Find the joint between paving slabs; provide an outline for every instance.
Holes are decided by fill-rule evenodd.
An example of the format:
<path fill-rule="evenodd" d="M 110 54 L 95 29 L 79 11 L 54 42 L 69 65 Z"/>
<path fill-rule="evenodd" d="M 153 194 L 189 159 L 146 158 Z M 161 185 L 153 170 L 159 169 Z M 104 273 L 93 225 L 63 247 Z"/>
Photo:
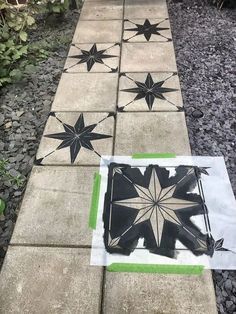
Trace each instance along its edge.
<path fill-rule="evenodd" d="M 74 249 L 72 248 L 79 249 L 77 248 L 84 249 L 89 249 L 89 250 L 93 247 L 90 245 L 72 245 L 61 244 L 63 245 L 57 244 L 40 244 L 22 243 L 10 243 L 9 246 L 14 247 L 33 247 L 50 248 L 67 248 Z"/>
<path fill-rule="evenodd" d="M 116 97 L 115 112 L 116 114 L 114 118 L 114 125 L 113 136 L 113 140 L 112 155 L 114 155 L 115 149 L 115 141 L 116 135 L 117 119 L 117 115 L 118 109 L 117 111 L 118 105 L 119 88 L 119 84 L 120 80 L 119 80 L 121 72 L 120 71 L 121 64 L 122 48 L 122 43 L 124 28 L 124 10 L 125 0 L 123 0 L 123 7 L 122 24 L 121 36 L 120 49 L 120 55 L 118 67 L 118 73 L 117 90 Z"/>
<path fill-rule="evenodd" d="M 102 280 L 101 283 L 101 296 L 100 301 L 101 299 L 100 308 L 100 314 L 105 314 L 104 309 L 104 305 L 105 293 L 106 277 L 106 267 L 103 266 Z"/>

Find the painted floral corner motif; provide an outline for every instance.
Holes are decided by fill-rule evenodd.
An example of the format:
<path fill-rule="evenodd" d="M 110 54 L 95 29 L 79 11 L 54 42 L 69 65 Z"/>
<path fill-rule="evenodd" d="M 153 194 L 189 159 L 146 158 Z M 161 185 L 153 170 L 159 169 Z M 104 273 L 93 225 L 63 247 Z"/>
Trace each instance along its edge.
<path fill-rule="evenodd" d="M 56 154 L 63 149 L 67 150 L 65 154 L 68 158 L 68 163 L 74 164 L 80 155 L 82 151 L 89 153 L 93 153 L 99 157 L 98 161 L 101 156 L 99 152 L 94 148 L 94 142 L 98 142 L 101 140 L 105 140 L 112 137 L 110 127 L 107 135 L 96 131 L 100 124 L 104 123 L 109 117 L 114 117 L 113 113 L 106 115 L 100 120 L 90 124 L 86 122 L 85 118 L 83 113 L 79 114 L 77 119 L 73 125 L 65 122 L 59 113 L 50 112 L 50 118 L 55 120 L 53 124 L 55 130 L 61 130 L 58 132 L 48 133 L 44 134 L 44 143 L 48 139 L 55 140 L 55 145 L 51 148 L 47 148 L 46 154 L 36 159 L 36 164 L 41 164 L 51 156 Z M 68 115 L 66 113 L 65 120 Z M 50 122 L 52 125 L 52 120 Z"/>
<path fill-rule="evenodd" d="M 215 241 L 211 234 L 210 223 L 201 185 L 201 176 L 207 170 L 189 166 L 179 166 L 174 168 L 175 174 L 171 175 L 169 169 L 155 165 L 150 165 L 141 172 L 139 168 L 123 164 L 112 163 L 109 167 L 107 190 L 105 198 L 103 218 L 104 222 L 104 242 L 107 252 L 129 255 L 135 250 L 140 239 L 143 239 L 143 248 L 154 254 L 175 258 L 177 250 L 176 245 L 177 240 L 182 244 L 185 249 L 191 251 L 194 255 L 199 256 L 205 254 L 211 257 L 216 250 L 224 250 L 223 245 L 223 239 Z M 204 226 L 204 230 L 191 220 L 193 216 L 198 216 L 202 217 L 202 223 Z M 196 187 L 198 193 L 194 192 Z"/>
<path fill-rule="evenodd" d="M 134 20 L 130 20 L 126 19 L 124 22 L 124 30 L 123 41 L 128 42 L 147 42 L 152 41 L 161 42 L 172 41 L 171 36 L 170 27 L 169 23 L 168 18 L 164 19 L 156 19 Z"/>
<path fill-rule="evenodd" d="M 160 110 L 181 111 L 183 110 L 182 103 L 182 98 L 180 90 L 178 76 L 174 71 L 173 73 L 120 73 L 119 95 L 118 106 L 118 111 L 156 111 Z"/>
<path fill-rule="evenodd" d="M 75 72 L 117 72 L 118 70 L 119 59 L 120 49 L 120 44 L 99 44 L 93 43 L 95 44 L 72 44 L 66 62 L 64 69 L 64 72 L 68 73 Z"/>

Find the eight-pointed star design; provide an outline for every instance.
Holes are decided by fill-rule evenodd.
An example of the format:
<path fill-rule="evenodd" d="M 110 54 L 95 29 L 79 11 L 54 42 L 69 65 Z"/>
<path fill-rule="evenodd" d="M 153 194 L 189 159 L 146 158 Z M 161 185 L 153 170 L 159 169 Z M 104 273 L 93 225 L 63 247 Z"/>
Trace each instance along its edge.
<path fill-rule="evenodd" d="M 100 134 L 92 132 L 97 125 L 96 123 L 91 125 L 85 126 L 83 114 L 80 114 L 78 119 L 74 126 L 63 123 L 63 126 L 65 131 L 63 132 L 52 134 L 45 135 L 45 137 L 61 140 L 61 144 L 57 148 L 57 150 L 65 148 L 70 146 L 70 151 L 71 163 L 73 163 L 78 155 L 81 148 L 82 147 L 95 152 L 93 147 L 91 141 L 103 139 L 111 137 L 111 135 Z"/>
<path fill-rule="evenodd" d="M 152 35 L 158 35 L 163 37 L 167 39 L 169 39 L 161 34 L 160 35 L 160 31 L 167 30 L 170 28 L 163 27 L 159 27 L 159 24 L 163 22 L 163 21 L 158 23 L 152 24 L 150 22 L 147 18 L 143 24 L 138 24 L 134 23 L 136 26 L 137 27 L 125 29 L 125 31 L 135 31 L 136 33 L 135 35 L 130 38 L 140 35 L 144 35 L 144 36 L 148 42 L 149 41 Z M 124 40 L 127 41 L 131 38 Z"/>
<path fill-rule="evenodd" d="M 157 98 L 162 100 L 166 100 L 166 99 L 163 94 L 166 93 L 176 91 L 176 89 L 164 87 L 162 87 L 166 80 L 161 81 L 154 83 L 154 82 L 150 73 L 148 73 L 145 82 L 134 81 L 137 87 L 126 89 L 120 90 L 124 92 L 135 93 L 137 94 L 133 101 L 139 100 L 140 99 L 145 98 L 146 102 L 148 106 L 149 110 L 152 110 L 153 105 L 155 98 Z"/>
<path fill-rule="evenodd" d="M 164 226 L 164 222 L 168 221 L 175 225 L 179 226 L 183 228 L 181 219 L 179 217 L 175 212 L 182 209 L 192 208 L 199 205 L 199 203 L 188 200 L 173 197 L 176 188 L 176 184 L 163 188 L 162 187 L 156 172 L 153 168 L 150 180 L 147 188 L 134 183 L 134 187 L 138 195 L 137 197 L 129 199 L 114 201 L 113 204 L 139 210 L 133 222 L 120 236 L 112 239 L 109 235 L 109 246 L 116 246 L 119 242 L 122 236 L 123 236 L 134 226 L 147 220 L 150 222 L 157 247 L 160 247 L 161 243 Z M 205 250 L 206 248 L 206 243 L 200 239 L 198 239 L 199 247 Z M 184 227 L 185 231 L 189 233 L 191 237 L 196 237 L 191 230 Z"/>
<path fill-rule="evenodd" d="M 117 56 L 113 55 L 109 55 L 105 53 L 107 49 L 98 50 L 96 44 L 94 44 L 89 51 L 81 49 L 81 54 L 70 57 L 72 58 L 76 58 L 81 60 L 76 64 L 87 63 L 87 70 L 88 72 L 91 70 L 95 63 L 97 63 L 104 64 L 105 66 L 103 59 L 112 58 Z"/>

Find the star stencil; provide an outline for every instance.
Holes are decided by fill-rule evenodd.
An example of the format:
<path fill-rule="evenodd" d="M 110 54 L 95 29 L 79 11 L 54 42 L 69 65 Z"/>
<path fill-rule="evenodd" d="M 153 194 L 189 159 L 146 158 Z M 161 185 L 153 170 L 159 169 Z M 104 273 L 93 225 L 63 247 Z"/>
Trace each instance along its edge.
<path fill-rule="evenodd" d="M 145 37 L 146 41 L 149 41 L 151 39 L 152 35 L 156 35 L 161 36 L 161 37 L 166 39 L 166 41 L 171 41 L 171 39 L 166 37 L 162 34 L 160 32 L 165 30 L 169 30 L 169 27 L 160 27 L 159 25 L 168 19 L 163 20 L 160 22 L 152 24 L 150 22 L 148 19 L 146 19 L 143 24 L 141 24 L 135 23 L 129 20 L 127 20 L 125 21 L 135 25 L 135 27 L 131 28 L 125 28 L 124 31 L 127 32 L 135 32 L 135 34 L 130 37 L 126 39 L 124 39 L 124 41 L 128 41 L 133 38 L 137 36 L 143 35 Z"/>
<path fill-rule="evenodd" d="M 63 122 L 57 117 L 56 117 L 55 113 L 51 113 L 51 116 L 54 116 L 58 122 L 62 124 L 64 129 L 64 132 L 49 134 L 44 135 L 44 137 L 59 140 L 61 140 L 61 142 L 57 148 L 49 153 L 44 157 L 37 160 L 38 165 L 43 159 L 50 155 L 58 150 L 63 149 L 69 147 L 70 149 L 70 159 L 72 164 L 74 163 L 82 147 L 83 148 L 92 151 L 100 157 L 102 156 L 93 148 L 92 141 L 104 139 L 112 137 L 111 135 L 101 134 L 93 132 L 96 126 L 110 116 L 110 114 L 106 117 L 97 123 L 85 126 L 84 117 L 81 113 L 76 122 L 74 126 L 72 126 Z"/>
<path fill-rule="evenodd" d="M 137 168 L 123 167 L 125 165 L 113 164 L 112 175 L 112 185 L 108 190 L 105 203 L 105 209 L 108 213 L 104 212 L 104 223 L 105 231 L 104 238 L 107 251 L 111 253 L 118 253 L 129 255 L 135 248 L 140 237 L 144 239 L 144 246 L 152 253 L 174 257 L 175 245 L 177 239 L 196 255 L 206 254 L 212 256 L 214 249 L 214 241 L 211 236 L 207 212 L 204 202 L 200 195 L 188 193 L 198 184 L 194 167 L 184 166 L 179 166 L 176 170 L 176 175 L 171 177 L 166 169 L 151 165 L 147 167 L 143 177 Z M 203 234 L 202 231 L 189 219 L 195 215 L 203 215 L 207 234 Z"/>
<path fill-rule="evenodd" d="M 106 53 L 108 50 L 117 45 L 117 44 L 111 46 L 106 49 L 104 49 L 98 50 L 97 45 L 95 44 L 94 43 L 90 50 L 85 50 L 75 45 L 72 46 L 76 47 L 80 52 L 80 54 L 76 55 L 69 56 L 68 58 L 73 59 L 78 59 L 79 61 L 71 66 L 70 66 L 63 71 L 68 72 L 69 68 L 70 69 L 80 64 L 85 63 L 87 64 L 87 71 L 90 72 L 93 67 L 96 63 L 103 64 L 103 65 L 111 70 L 111 72 L 117 72 L 117 67 L 116 69 L 112 68 L 104 62 L 105 59 L 119 57 L 115 55 L 110 55 Z"/>
<path fill-rule="evenodd" d="M 173 103 L 166 99 L 164 95 L 166 93 L 177 91 L 177 89 L 171 88 L 163 87 L 163 84 L 174 75 L 176 74 L 174 73 L 170 76 L 164 80 L 158 82 L 154 82 L 152 77 L 150 73 L 148 73 L 145 82 L 141 82 L 133 80 L 132 78 L 125 74 L 121 74 L 123 75 L 127 78 L 135 83 L 136 87 L 125 89 L 120 90 L 124 92 L 137 94 L 133 100 L 127 104 L 119 108 L 121 111 L 126 107 L 132 103 L 143 98 L 144 98 L 149 109 L 151 111 L 153 107 L 154 101 L 156 99 L 164 100 L 180 109 L 180 108 Z"/>

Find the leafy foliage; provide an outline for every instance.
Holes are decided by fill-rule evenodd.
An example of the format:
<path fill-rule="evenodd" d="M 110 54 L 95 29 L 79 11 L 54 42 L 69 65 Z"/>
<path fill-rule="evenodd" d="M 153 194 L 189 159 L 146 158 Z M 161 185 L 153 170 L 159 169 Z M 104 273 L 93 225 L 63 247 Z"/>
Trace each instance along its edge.
<path fill-rule="evenodd" d="M 69 1 L 73 1 L 78 4 L 78 0 L 28 0 L 26 5 L 20 7 L 9 4 L 6 0 L 0 0 L 0 87 L 20 79 L 24 73 L 28 73 L 34 71 L 34 66 L 38 61 L 48 57 L 48 52 L 37 43 L 29 43 L 28 38 L 28 31 L 31 29 L 36 29 L 36 22 L 34 16 L 39 13 L 43 13 L 61 15 L 68 9 L 71 2 Z"/>
<path fill-rule="evenodd" d="M 49 13 L 64 13 L 69 7 L 69 0 L 60 1 L 52 0 L 50 1 L 45 1 L 47 2 L 46 4 L 46 8 Z"/>
<path fill-rule="evenodd" d="M 5 159 L 0 159 L 0 171 L 1 185 L 5 185 L 7 186 L 12 185 L 14 189 L 17 189 L 23 186 L 25 181 L 25 178 L 19 174 L 18 175 L 14 175 L 10 172 L 9 167 L 8 161 Z M 0 215 L 2 214 L 6 206 L 5 202 L 4 200 L 0 198 Z"/>
<path fill-rule="evenodd" d="M 18 62 L 27 56 L 28 51 L 28 47 L 27 40 L 28 39 L 27 30 L 35 26 L 35 20 L 32 14 L 30 7 L 26 6 L 24 10 L 21 10 L 15 6 L 13 6 L 2 0 L 0 0 L 0 87 L 15 80 L 19 80 L 21 77 L 23 72 L 26 65 Z"/>
<path fill-rule="evenodd" d="M 6 181 L 9 184 L 14 185 L 18 188 L 22 187 L 24 183 L 24 177 L 20 175 L 15 176 L 11 174 L 8 168 L 8 162 L 6 159 L 2 159 L 1 161 L 0 159 L 0 176 L 2 180 L 2 181 Z"/>

